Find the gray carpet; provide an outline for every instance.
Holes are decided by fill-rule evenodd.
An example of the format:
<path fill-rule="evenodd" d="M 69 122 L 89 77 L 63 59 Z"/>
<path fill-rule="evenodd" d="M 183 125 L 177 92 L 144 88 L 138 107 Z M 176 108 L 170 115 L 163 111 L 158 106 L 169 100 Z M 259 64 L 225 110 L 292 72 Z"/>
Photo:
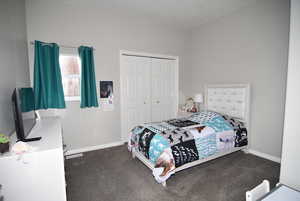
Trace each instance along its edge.
<path fill-rule="evenodd" d="M 138 159 L 132 159 L 124 144 L 123 146 L 85 153 L 83 157 L 66 160 L 67 197 L 69 201 L 241 201 L 245 200 L 245 192 L 258 184 L 264 179 L 268 179 L 273 187 L 278 180 L 280 165 L 279 164 L 244 153 L 240 151 L 177 173 L 168 180 L 167 185 L 167 189 L 156 183 L 149 169 L 142 164 Z"/>

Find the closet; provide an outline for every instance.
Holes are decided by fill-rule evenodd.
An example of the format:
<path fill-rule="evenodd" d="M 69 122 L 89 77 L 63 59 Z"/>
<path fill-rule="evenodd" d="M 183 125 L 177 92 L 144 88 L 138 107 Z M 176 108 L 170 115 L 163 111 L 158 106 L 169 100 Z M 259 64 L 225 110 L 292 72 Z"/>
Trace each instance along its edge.
<path fill-rule="evenodd" d="M 154 122 L 174 118 L 177 112 L 178 98 L 178 61 L 177 57 L 158 56 L 154 56 L 142 54 L 137 54 L 121 53 L 120 57 L 121 85 L 121 105 L 122 137 L 124 141 L 128 141 L 128 135 L 131 129 L 139 124 L 150 122 Z"/>

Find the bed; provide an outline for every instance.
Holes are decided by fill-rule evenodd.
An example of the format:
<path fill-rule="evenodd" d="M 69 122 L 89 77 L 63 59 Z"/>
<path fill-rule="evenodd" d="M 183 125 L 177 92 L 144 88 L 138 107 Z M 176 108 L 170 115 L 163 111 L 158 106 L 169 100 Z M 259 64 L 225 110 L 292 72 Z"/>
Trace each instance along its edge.
<path fill-rule="evenodd" d="M 165 186 L 168 179 L 177 172 L 219 157 L 247 148 L 249 135 L 249 116 L 250 84 L 232 84 L 228 85 L 205 85 L 205 109 L 188 117 L 182 118 L 171 119 L 160 122 L 145 123 L 137 126 L 131 130 L 128 147 L 131 152 L 133 157 L 139 159 L 148 167 L 152 170 L 153 175 L 157 182 Z"/>

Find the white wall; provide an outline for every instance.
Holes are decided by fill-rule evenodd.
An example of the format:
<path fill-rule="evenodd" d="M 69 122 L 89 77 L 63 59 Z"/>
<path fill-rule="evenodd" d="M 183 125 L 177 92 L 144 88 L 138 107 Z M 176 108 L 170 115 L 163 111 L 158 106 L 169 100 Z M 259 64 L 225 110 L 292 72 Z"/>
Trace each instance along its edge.
<path fill-rule="evenodd" d="M 288 46 L 289 14 L 289 0 L 261 0 L 230 15 L 203 25 L 191 34 L 166 26 L 152 22 L 149 18 L 140 18 L 128 15 L 121 10 L 117 13 L 106 7 L 97 6 L 94 1 L 67 1 L 26 0 L 27 22 L 27 31 L 28 41 L 39 40 L 75 46 L 84 45 L 91 45 L 95 47 L 96 80 L 113 80 L 115 87 L 115 110 L 111 112 L 104 112 L 100 109 L 80 109 L 78 102 L 67 103 L 67 108 L 63 115 L 64 138 L 70 149 L 75 149 L 95 145 L 100 145 L 120 140 L 119 55 L 119 50 L 127 50 L 174 55 L 179 57 L 179 88 L 186 96 L 203 91 L 204 84 L 211 83 L 250 83 L 252 87 L 250 144 L 252 149 L 277 157 L 281 156 L 281 146 L 282 138 Z M 29 52 L 30 68 L 32 73 L 33 49 L 31 45 Z"/>
<path fill-rule="evenodd" d="M 1 29 L 0 40 L 0 67 L 1 71 L 0 76 L 0 133 L 10 134 L 14 130 L 14 126 L 12 113 L 11 102 L 11 97 L 13 90 L 16 86 L 25 86 L 29 85 L 28 60 L 27 49 L 26 36 L 25 13 L 25 5 L 24 1 L 20 0 L 2 0 L 0 3 L 0 25 Z"/>
<path fill-rule="evenodd" d="M 64 137 L 66 142 L 70 149 L 76 149 L 95 145 L 99 145 L 119 141 L 121 136 L 120 129 L 120 86 L 119 54 L 119 50 L 127 50 L 138 51 L 179 56 L 180 83 L 184 83 L 185 67 L 184 61 L 185 51 L 185 42 L 184 33 L 159 24 L 154 24 L 148 19 L 135 18 L 134 16 L 127 16 L 123 13 L 110 13 L 110 10 L 95 5 L 95 1 L 66 1 L 26 0 L 27 16 L 27 29 L 28 41 L 39 40 L 74 46 L 86 45 L 90 45 L 96 48 L 95 55 L 95 59 L 97 87 L 99 87 L 99 80 L 114 80 L 115 102 L 115 110 L 112 112 L 106 112 L 102 111 L 101 106 L 97 109 L 79 109 L 79 102 L 71 102 L 67 103 L 67 108 L 63 115 L 63 121 Z M 33 48 L 29 47 L 30 68 L 32 73 Z"/>
<path fill-rule="evenodd" d="M 193 32 L 191 36 L 189 53 L 192 53 L 188 65 L 189 76 L 191 80 L 189 84 L 190 88 L 186 87 L 186 94 L 191 95 L 203 91 L 205 84 L 224 83 L 250 83 L 252 88 L 251 95 L 251 120 L 250 141 L 251 149 L 280 158 L 281 152 L 286 81 L 288 46 L 289 20 L 289 1 L 285 0 L 259 0 L 257 3 L 216 21 L 201 26 L 198 30 Z"/>
<path fill-rule="evenodd" d="M 299 107 L 300 99 L 300 57 L 299 59 L 300 51 L 300 0 L 291 0 L 291 13 L 289 51 L 289 59 L 288 70 L 287 87 L 286 102 L 285 113 L 284 132 L 283 139 L 282 158 L 280 179 L 280 183 L 290 186 L 296 189 L 300 190 L 300 176 L 299 172 L 300 166 L 300 160 L 299 155 L 300 151 L 299 142 L 300 136 L 299 138 L 300 130 L 299 123 L 300 105 Z"/>

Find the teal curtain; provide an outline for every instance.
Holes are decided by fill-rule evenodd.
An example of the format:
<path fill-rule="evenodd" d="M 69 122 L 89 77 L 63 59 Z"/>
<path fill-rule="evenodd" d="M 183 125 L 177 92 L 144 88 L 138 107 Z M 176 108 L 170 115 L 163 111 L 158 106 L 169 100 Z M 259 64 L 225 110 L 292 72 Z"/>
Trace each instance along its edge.
<path fill-rule="evenodd" d="M 62 83 L 61 74 L 59 62 L 59 48 L 57 44 L 53 43 L 46 43 L 39 41 L 35 41 L 34 70 L 34 83 L 35 105 L 36 109 L 61 108 L 65 108 L 65 104 L 63 88 Z"/>
<path fill-rule="evenodd" d="M 81 103 L 80 107 L 82 108 L 91 107 L 98 107 L 96 84 L 95 76 L 94 63 L 93 48 L 91 47 L 80 46 L 78 49 L 79 54 L 81 61 Z"/>
<path fill-rule="evenodd" d="M 20 100 L 21 104 L 21 108 L 22 112 L 27 112 L 35 110 L 34 96 L 33 89 L 31 88 L 20 88 L 19 91 L 19 95 L 21 102 Z"/>

